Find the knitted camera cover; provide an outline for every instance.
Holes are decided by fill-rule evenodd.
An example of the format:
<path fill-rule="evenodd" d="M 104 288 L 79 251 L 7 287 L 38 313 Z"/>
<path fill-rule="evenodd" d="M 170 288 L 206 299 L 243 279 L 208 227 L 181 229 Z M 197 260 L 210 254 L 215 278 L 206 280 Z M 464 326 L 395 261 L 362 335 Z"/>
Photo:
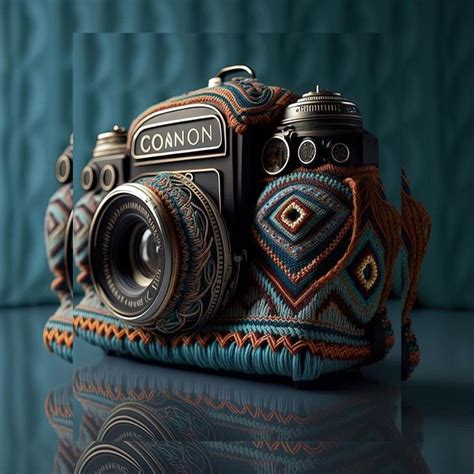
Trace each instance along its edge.
<path fill-rule="evenodd" d="M 347 168 L 324 165 L 312 170 L 300 169 L 264 183 L 255 209 L 248 269 L 234 298 L 209 321 L 191 332 L 168 335 L 130 325 L 115 316 L 101 303 L 90 283 L 85 240 L 77 261 L 80 265 L 86 297 L 74 309 L 74 331 L 79 337 L 112 353 L 130 355 L 139 359 L 256 374 L 274 374 L 298 380 L 313 380 L 324 374 L 361 366 L 383 358 L 393 345 L 394 337 L 384 304 L 391 289 L 394 265 L 401 241 L 401 221 L 399 213 L 386 201 L 376 167 Z M 238 79 L 220 86 L 195 92 L 157 105 L 145 113 L 173 106 L 199 102 L 212 103 L 224 113 L 229 124 L 240 133 L 259 123 L 277 123 L 284 108 L 297 97 L 283 89 L 264 86 L 252 79 Z M 133 135 L 133 124 L 129 136 Z"/>
<path fill-rule="evenodd" d="M 371 167 L 347 170 L 328 165 L 315 171 L 300 170 L 270 182 L 264 187 L 256 207 L 248 278 L 232 301 L 207 323 L 191 333 L 166 335 L 131 326 L 111 314 L 101 303 L 91 287 L 86 288 L 86 296 L 74 310 L 74 325 L 77 336 L 110 352 L 163 362 L 253 373 L 282 375 L 297 380 L 312 380 L 325 373 L 338 371 L 368 363 L 382 357 L 393 344 L 393 335 L 384 306 L 391 284 L 391 277 L 400 241 L 400 215 L 385 201 L 376 168 Z"/>
<path fill-rule="evenodd" d="M 43 340 L 46 347 L 52 352 L 67 360 L 72 360 L 73 335 L 72 318 L 72 297 L 68 282 L 65 249 L 66 229 L 73 205 L 72 184 L 65 184 L 54 193 L 50 200 L 46 211 L 44 227 L 47 256 L 50 269 L 55 277 L 50 288 L 56 293 L 60 301 L 60 305 L 54 314 L 48 319 L 43 332 Z"/>

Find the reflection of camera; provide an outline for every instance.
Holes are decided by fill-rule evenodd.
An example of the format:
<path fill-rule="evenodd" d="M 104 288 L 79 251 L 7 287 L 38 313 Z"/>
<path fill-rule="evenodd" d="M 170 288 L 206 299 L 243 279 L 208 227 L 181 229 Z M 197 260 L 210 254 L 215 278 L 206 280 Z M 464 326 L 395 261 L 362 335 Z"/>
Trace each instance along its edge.
<path fill-rule="evenodd" d="M 79 440 L 83 451 L 76 466 L 76 473 L 103 472 L 106 467 L 115 466 L 115 472 L 248 472 L 385 472 L 382 467 L 396 462 L 404 471 L 411 472 L 423 462 L 417 445 L 408 451 L 396 424 L 397 390 L 393 387 L 353 374 L 328 380 L 324 390 L 296 390 L 256 381 L 223 379 L 208 374 L 187 372 L 134 364 L 107 357 L 98 366 L 82 368 L 74 373 L 74 394 L 83 409 Z M 308 442 L 302 444 L 301 440 L 324 440 L 324 445 Z"/>

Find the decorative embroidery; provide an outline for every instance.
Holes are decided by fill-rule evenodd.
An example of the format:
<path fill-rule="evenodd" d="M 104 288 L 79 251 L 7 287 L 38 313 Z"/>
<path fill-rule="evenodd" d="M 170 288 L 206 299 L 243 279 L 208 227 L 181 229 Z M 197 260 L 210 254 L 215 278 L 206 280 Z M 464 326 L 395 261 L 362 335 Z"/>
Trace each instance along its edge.
<path fill-rule="evenodd" d="M 285 203 L 281 206 L 281 210 L 277 214 L 276 218 L 287 230 L 293 234 L 295 234 L 299 232 L 307 221 L 315 214 L 297 198 L 290 198 L 289 202 Z"/>

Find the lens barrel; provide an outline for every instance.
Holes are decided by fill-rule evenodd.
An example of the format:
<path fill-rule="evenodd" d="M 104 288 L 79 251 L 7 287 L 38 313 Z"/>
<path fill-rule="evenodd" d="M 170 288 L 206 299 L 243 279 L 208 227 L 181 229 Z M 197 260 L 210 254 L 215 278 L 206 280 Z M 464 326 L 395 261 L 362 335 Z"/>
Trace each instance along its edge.
<path fill-rule="evenodd" d="M 116 315 L 135 325 L 144 326 L 166 333 L 188 330 L 196 327 L 212 316 L 223 301 L 232 272 L 232 262 L 228 234 L 221 215 L 210 197 L 193 182 L 182 174 L 160 172 L 157 176 L 122 185 L 110 192 L 101 203 L 92 222 L 90 240 L 90 256 L 92 276 L 97 291 L 103 303 Z"/>

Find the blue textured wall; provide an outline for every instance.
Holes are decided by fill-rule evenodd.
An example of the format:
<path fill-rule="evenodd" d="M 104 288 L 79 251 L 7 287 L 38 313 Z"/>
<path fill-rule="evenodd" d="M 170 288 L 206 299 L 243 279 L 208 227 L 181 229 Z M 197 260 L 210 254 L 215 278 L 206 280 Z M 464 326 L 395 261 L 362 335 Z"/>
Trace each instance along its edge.
<path fill-rule="evenodd" d="M 474 273 L 470 232 L 474 229 L 474 218 L 470 206 L 473 136 L 469 131 L 473 118 L 472 97 L 474 47 L 470 21 L 474 8 L 473 1 L 450 2 L 450 8 L 442 8 L 442 1 L 275 1 L 156 1 L 46 0 L 23 1 L 0 0 L 0 107 L 0 305 L 55 301 L 47 286 L 51 278 L 46 263 L 42 238 L 43 216 L 47 201 L 54 189 L 54 163 L 72 127 L 72 71 L 74 42 L 74 128 L 79 140 L 75 155 L 75 168 L 86 161 L 96 133 L 118 122 L 125 124 L 150 103 L 204 84 L 208 76 L 224 64 L 247 62 L 254 66 L 262 80 L 281 84 L 302 92 L 318 83 L 326 87 L 339 89 L 359 102 L 369 128 L 380 137 L 384 179 L 393 198 L 397 198 L 400 158 L 408 170 L 415 194 L 427 204 L 433 219 L 433 234 L 423 273 L 420 296 L 422 304 L 451 307 L 474 307 L 474 294 L 471 290 Z M 159 35 L 76 35 L 73 42 L 72 32 L 179 32 L 184 34 Z M 186 32 L 222 33 L 218 35 L 190 36 Z"/>

